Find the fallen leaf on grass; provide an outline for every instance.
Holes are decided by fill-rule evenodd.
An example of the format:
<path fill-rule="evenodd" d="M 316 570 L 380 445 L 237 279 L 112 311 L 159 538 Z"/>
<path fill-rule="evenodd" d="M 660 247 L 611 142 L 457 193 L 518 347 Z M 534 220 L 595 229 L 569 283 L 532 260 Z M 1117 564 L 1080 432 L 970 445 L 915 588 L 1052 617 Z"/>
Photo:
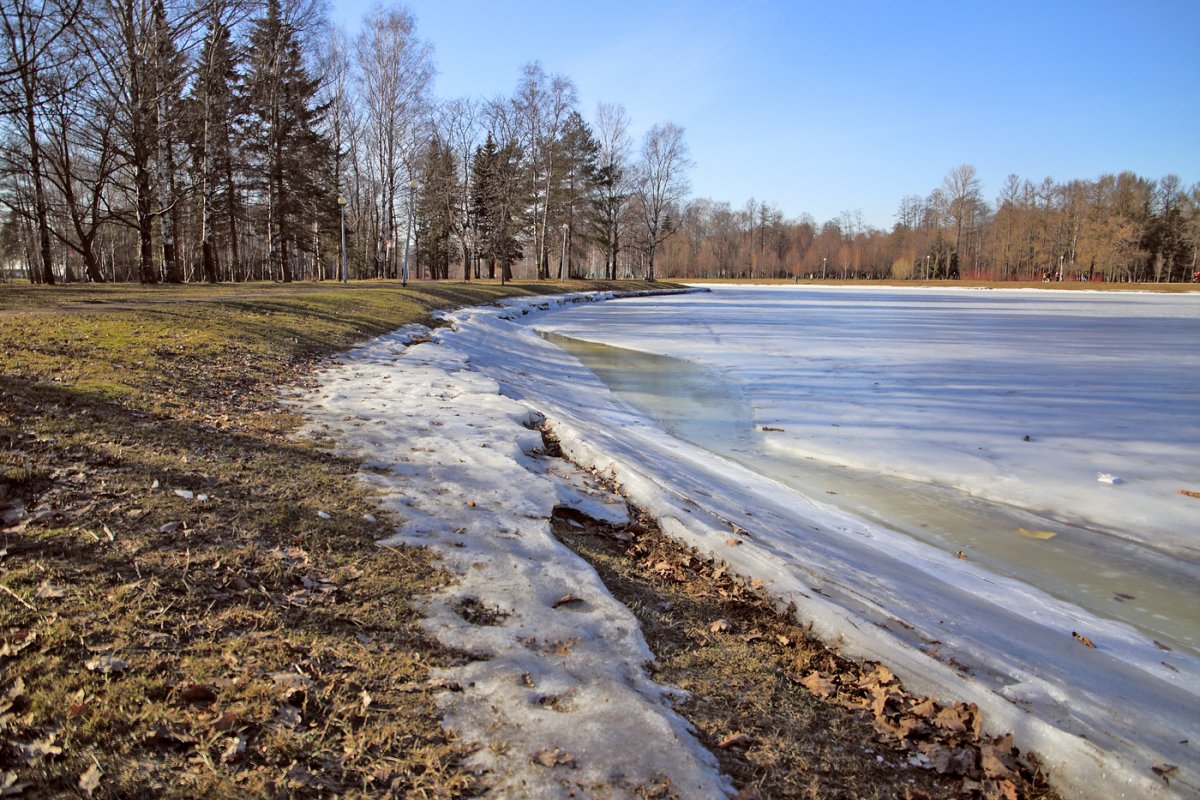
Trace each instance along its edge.
<path fill-rule="evenodd" d="M 823 697 L 828 697 L 834 695 L 837 690 L 837 686 L 829 677 L 814 671 L 804 678 L 799 682 L 816 695 Z"/>
<path fill-rule="evenodd" d="M 15 655 L 26 648 L 36 640 L 37 636 L 37 632 L 30 629 L 17 629 L 5 635 L 0 643 L 0 657 L 7 657 Z"/>
<path fill-rule="evenodd" d="M 55 734 L 51 734 L 48 738 L 40 740 L 36 740 L 28 744 L 23 744 L 17 743 L 17 748 L 20 753 L 21 757 L 26 763 L 30 763 L 51 755 L 57 755 L 62 753 L 62 748 L 54 745 Z"/>
<path fill-rule="evenodd" d="M 212 687 L 195 684 L 187 684 L 177 688 L 176 695 L 183 702 L 199 704 L 206 704 L 214 702 L 218 699 L 217 693 Z"/>
<path fill-rule="evenodd" d="M 110 674 L 123 671 L 129 667 L 128 663 L 118 657 L 110 655 L 101 655 L 85 662 L 85 666 L 88 670 L 95 671 L 105 674 Z"/>
<path fill-rule="evenodd" d="M 80 789 L 90 798 L 99 787 L 102 774 L 98 766 L 94 765 L 80 776 L 78 784 Z"/>
<path fill-rule="evenodd" d="M 725 737 L 718 743 L 717 747 L 721 749 L 726 749 L 733 746 L 749 746 L 749 738 L 745 733 L 736 732 L 730 734 Z"/>
<path fill-rule="evenodd" d="M 1095 643 L 1088 637 L 1073 631 L 1072 636 L 1074 639 L 1080 642 L 1085 646 L 1091 648 L 1096 648 Z"/>
<path fill-rule="evenodd" d="M 45 580 L 39 586 L 35 594 L 38 599 L 52 599 L 64 597 L 67 593 L 65 589 L 56 585 L 51 584 L 49 580 Z"/>
<path fill-rule="evenodd" d="M 732 626 L 729 620 L 723 618 L 717 620 L 710 625 L 710 632 L 717 633 L 726 632 L 730 630 Z"/>
<path fill-rule="evenodd" d="M 533 753 L 530 758 L 531 762 L 537 764 L 547 767 L 564 766 L 574 766 L 574 758 L 557 747 L 552 750 L 544 749 Z"/>
<path fill-rule="evenodd" d="M 17 796 L 23 794 L 25 789 L 33 785 L 33 784 L 25 782 L 19 782 L 16 773 L 6 771 L 0 773 L 0 797 Z"/>

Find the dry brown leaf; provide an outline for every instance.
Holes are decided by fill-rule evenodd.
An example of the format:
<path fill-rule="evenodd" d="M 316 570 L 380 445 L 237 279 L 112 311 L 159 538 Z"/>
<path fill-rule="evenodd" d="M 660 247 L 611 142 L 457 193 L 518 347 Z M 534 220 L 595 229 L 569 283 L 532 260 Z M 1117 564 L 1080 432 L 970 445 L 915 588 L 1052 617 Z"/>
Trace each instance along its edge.
<path fill-rule="evenodd" d="M 741 540 L 734 537 L 731 537 L 726 539 L 725 543 L 730 546 L 737 546 L 743 543 Z"/>
<path fill-rule="evenodd" d="M 1166 763 L 1151 766 L 1152 771 L 1163 778 L 1165 781 L 1171 775 L 1178 771 L 1179 767 L 1176 765 Z"/>
<path fill-rule="evenodd" d="M 227 732 L 236 728 L 240 722 L 240 717 L 235 711 L 229 710 L 219 715 L 211 724 L 212 729 L 219 732 Z"/>
<path fill-rule="evenodd" d="M 735 745 L 744 746 L 749 746 L 749 738 L 745 733 L 736 732 L 730 734 L 725 737 L 718 743 L 717 747 L 721 749 L 726 749 Z"/>
<path fill-rule="evenodd" d="M 582 598 L 572 593 L 567 593 L 556 600 L 552 605 L 553 608 L 558 608 L 565 605 L 570 605 L 583 602 Z"/>
<path fill-rule="evenodd" d="M 0 657 L 9 657 L 15 655 L 25 649 L 35 641 L 38 635 L 37 632 L 31 629 L 18 629 L 5 635 L 2 641 L 0 641 Z"/>
<path fill-rule="evenodd" d="M 187 684 L 176 688 L 176 696 L 183 702 L 199 704 L 206 704 L 214 702 L 218 699 L 217 693 L 212 687 L 195 684 Z"/>
<path fill-rule="evenodd" d="M 723 618 L 717 620 L 710 625 L 710 632 L 717 633 L 727 632 L 731 630 L 732 626 L 728 619 Z"/>
<path fill-rule="evenodd" d="M 985 742 L 980 745 L 980 766 L 986 778 L 1008 778 L 1014 775 L 1016 766 L 1012 759 L 1011 752 L 1012 748 L 1011 736 L 1006 736 L 994 743 Z"/>
<path fill-rule="evenodd" d="M 940 728 L 956 733 L 964 733 L 967 731 L 966 716 L 963 712 L 961 706 L 942 708 L 933 720 L 934 725 Z"/>
<path fill-rule="evenodd" d="M 829 697 L 836 694 L 837 686 L 829 677 L 818 672 L 814 671 L 804 678 L 799 682 L 816 695 L 823 697 Z"/>
<path fill-rule="evenodd" d="M 986 780 L 982 782 L 981 793 L 983 800 L 1019 800 L 1019 795 L 1016 785 L 1010 780 L 1004 779 L 1002 780 Z"/>
<path fill-rule="evenodd" d="M 1096 648 L 1096 646 L 1090 638 L 1073 631 L 1072 635 L 1074 639 L 1080 642 L 1085 646 L 1091 648 Z"/>
<path fill-rule="evenodd" d="M 574 766 L 574 758 L 570 755 L 562 751 L 561 748 L 555 747 L 553 750 L 545 749 L 533 753 L 530 757 L 531 762 L 537 764 L 547 767 L 564 766 Z"/>

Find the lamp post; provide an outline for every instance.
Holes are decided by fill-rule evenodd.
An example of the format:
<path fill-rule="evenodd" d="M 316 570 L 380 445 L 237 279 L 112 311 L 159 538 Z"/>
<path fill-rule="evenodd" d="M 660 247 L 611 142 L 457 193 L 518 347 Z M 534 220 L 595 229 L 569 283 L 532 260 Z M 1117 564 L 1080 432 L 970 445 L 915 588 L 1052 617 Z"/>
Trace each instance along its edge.
<path fill-rule="evenodd" d="M 826 267 L 827 257 L 823 257 L 822 264 L 822 280 L 826 280 Z"/>
<path fill-rule="evenodd" d="M 561 282 L 564 278 L 564 275 L 569 276 L 566 264 L 567 254 L 567 246 L 570 227 L 568 223 L 562 223 L 561 228 L 563 236 L 562 260 L 560 263 L 560 270 L 559 279 Z"/>
<path fill-rule="evenodd" d="M 345 211 L 348 201 L 344 195 L 339 194 L 337 201 L 340 208 L 341 216 L 341 253 L 342 281 L 344 285 L 348 285 L 348 269 L 346 247 L 345 222 Z"/>
<path fill-rule="evenodd" d="M 408 186 L 410 193 L 408 213 L 407 229 L 402 270 L 402 286 L 407 286 L 409 278 L 409 257 L 412 232 L 415 191 L 417 187 L 417 180 L 414 178 L 409 181 Z"/>

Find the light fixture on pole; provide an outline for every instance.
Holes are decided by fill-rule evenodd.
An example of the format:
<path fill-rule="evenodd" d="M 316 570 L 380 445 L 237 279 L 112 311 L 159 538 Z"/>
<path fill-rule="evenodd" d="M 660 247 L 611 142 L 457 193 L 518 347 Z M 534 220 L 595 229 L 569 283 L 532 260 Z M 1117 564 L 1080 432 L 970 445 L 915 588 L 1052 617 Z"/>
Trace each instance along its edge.
<path fill-rule="evenodd" d="M 561 227 L 563 235 L 563 241 L 562 260 L 560 263 L 560 268 L 559 281 L 563 280 L 564 276 L 569 277 L 569 272 L 566 265 L 567 253 L 567 246 L 570 227 L 568 223 L 563 223 Z"/>
<path fill-rule="evenodd" d="M 414 178 L 409 181 L 408 186 L 410 192 L 407 228 L 402 270 L 402 286 L 407 286 L 409 278 L 409 262 L 410 244 L 412 236 L 412 232 L 415 191 L 417 187 L 417 180 Z"/>
<path fill-rule="evenodd" d="M 345 220 L 345 211 L 348 201 L 344 195 L 339 194 L 337 201 L 340 208 L 341 216 L 341 273 L 342 281 L 344 285 L 348 284 L 348 269 L 346 247 Z"/>

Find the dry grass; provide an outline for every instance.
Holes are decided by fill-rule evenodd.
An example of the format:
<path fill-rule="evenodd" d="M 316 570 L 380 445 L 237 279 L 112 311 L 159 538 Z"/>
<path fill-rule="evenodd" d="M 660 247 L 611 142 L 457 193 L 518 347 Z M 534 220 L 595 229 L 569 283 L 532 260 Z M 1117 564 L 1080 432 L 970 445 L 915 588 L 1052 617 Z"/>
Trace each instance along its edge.
<path fill-rule="evenodd" d="M 413 322 L 428 322 L 430 311 L 517 294 L 563 291 L 563 285 L 469 286 L 451 284 L 409 287 L 125 287 L 0 287 L 0 511 L 27 513 L 0 529 L 0 795 L 123 797 L 371 796 L 452 797 L 473 794 L 479 783 L 459 765 L 464 748 L 439 726 L 428 670 L 459 658 L 422 636 L 412 603 L 443 579 L 424 551 L 374 546 L 391 528 L 354 476 L 358 466 L 292 436 L 299 418 L 276 403 L 279 390 L 353 342 Z"/>

